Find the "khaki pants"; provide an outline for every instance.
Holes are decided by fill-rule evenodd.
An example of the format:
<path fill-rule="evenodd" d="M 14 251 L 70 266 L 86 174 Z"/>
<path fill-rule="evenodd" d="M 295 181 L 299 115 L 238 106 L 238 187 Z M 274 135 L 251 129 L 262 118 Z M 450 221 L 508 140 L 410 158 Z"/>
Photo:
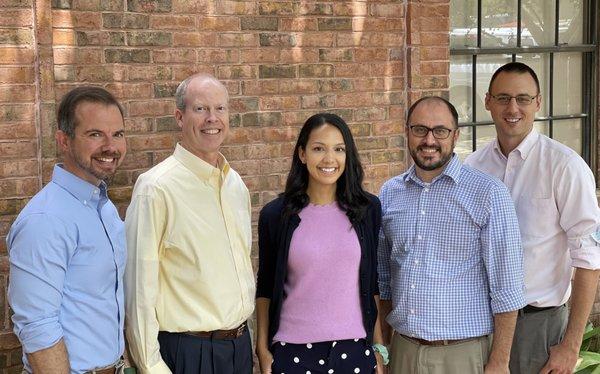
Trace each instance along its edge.
<path fill-rule="evenodd" d="M 391 350 L 390 369 L 390 374 L 459 374 L 480 373 L 484 373 L 484 367 L 487 362 L 492 340 L 492 336 L 485 336 L 461 343 L 444 346 L 432 346 L 422 345 L 403 337 L 399 333 L 394 333 Z"/>

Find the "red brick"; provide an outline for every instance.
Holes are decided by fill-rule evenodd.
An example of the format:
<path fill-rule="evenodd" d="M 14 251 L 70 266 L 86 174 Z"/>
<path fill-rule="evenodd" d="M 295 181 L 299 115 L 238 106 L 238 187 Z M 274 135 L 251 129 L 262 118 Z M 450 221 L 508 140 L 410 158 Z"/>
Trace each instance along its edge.
<path fill-rule="evenodd" d="M 340 16 L 351 16 L 355 17 L 360 16 L 367 16 L 367 4 L 362 2 L 352 1 L 353 2 L 341 3 L 334 3 L 332 9 L 333 15 Z"/>
<path fill-rule="evenodd" d="M 388 49 L 382 48 L 357 48 L 354 53 L 356 62 L 361 62 L 380 61 L 384 61 L 388 59 L 388 53 L 389 53 Z"/>
<path fill-rule="evenodd" d="M 125 80 L 127 70 L 126 66 L 112 64 L 110 65 L 99 65 L 78 66 L 76 69 L 76 76 L 78 80 L 92 82 L 121 81 Z"/>
<path fill-rule="evenodd" d="M 12 141 L 8 142 L 0 142 L 0 159 L 13 158 L 21 159 L 26 158 L 31 158 L 37 156 L 37 149 L 35 141 L 20 141 L 18 142 Z"/>
<path fill-rule="evenodd" d="M 387 117 L 387 109 L 379 107 L 371 107 L 367 108 L 359 108 L 354 110 L 354 119 L 357 121 L 368 121 L 385 120 Z"/>
<path fill-rule="evenodd" d="M 373 125 L 373 136 L 390 135 L 398 134 L 403 132 L 404 124 L 404 120 L 394 118 L 388 121 L 379 122 Z"/>
<path fill-rule="evenodd" d="M 52 10 L 52 20 L 54 28 L 67 28 L 90 29 L 94 29 L 96 30 L 100 28 L 102 24 L 101 14 L 97 12 L 86 12 L 66 10 Z"/>
<path fill-rule="evenodd" d="M 33 43 L 33 34 L 31 29 L 8 29 L 4 28 L 0 34 L 0 44 L 23 45 L 27 45 Z"/>
<path fill-rule="evenodd" d="M 196 30 L 196 18 L 192 16 L 184 15 L 156 15 L 152 14 L 150 17 L 150 28 L 153 29 L 183 30 Z"/>
<path fill-rule="evenodd" d="M 0 190 L 2 193 L 3 198 L 10 197 L 29 197 L 35 194 L 39 189 L 39 181 L 37 177 L 30 178 L 4 179 L 0 180 Z"/>
<path fill-rule="evenodd" d="M 251 81 L 242 81 L 242 93 L 247 96 L 262 95 L 266 95 L 275 94 L 279 92 L 279 82 L 276 80 L 272 80 L 260 81 L 253 80 Z"/>
<path fill-rule="evenodd" d="M 173 100 L 149 100 L 145 101 L 135 101 L 129 102 L 129 110 L 128 112 L 130 116 L 160 116 L 164 115 L 173 114 L 175 109 L 175 104 Z"/>
<path fill-rule="evenodd" d="M 77 48 L 55 47 L 54 50 L 54 64 L 100 64 L 102 61 L 102 50 L 98 48 Z"/>
<path fill-rule="evenodd" d="M 53 43 L 55 46 L 60 45 L 76 45 L 76 39 L 75 32 L 72 30 L 57 29 L 53 29 Z"/>
<path fill-rule="evenodd" d="M 261 133 L 254 128 L 242 128 L 238 127 L 231 130 L 227 142 L 229 144 L 247 144 L 263 140 L 261 137 Z"/>
<path fill-rule="evenodd" d="M 299 109 L 300 105 L 300 97 L 296 96 L 268 96 L 264 97 L 260 97 L 259 102 L 259 106 L 260 110 L 280 110 Z"/>
<path fill-rule="evenodd" d="M 200 17 L 198 20 L 198 29 L 205 31 L 223 31 L 227 32 L 238 31 L 240 30 L 240 21 L 239 17 L 221 16 L 208 16 L 204 17 Z"/>
<path fill-rule="evenodd" d="M 370 93 L 354 92 L 349 93 L 341 93 L 337 95 L 336 102 L 336 107 L 356 107 L 357 102 L 362 106 L 369 106 L 374 102 Z"/>
<path fill-rule="evenodd" d="M 240 51 L 237 49 L 204 49 L 204 48 L 197 51 L 197 62 L 202 63 L 236 63 L 240 62 Z"/>
<path fill-rule="evenodd" d="M 21 160 L 0 161 L 0 178 L 11 178 L 20 177 L 35 176 L 37 173 L 38 164 L 37 160 L 29 159 L 19 159 Z"/>
<path fill-rule="evenodd" d="M 395 31 L 404 31 L 406 26 L 404 18 L 377 18 L 367 17 L 365 18 L 355 18 L 353 21 L 353 31 L 388 31 L 386 32 Z"/>
<path fill-rule="evenodd" d="M 174 74 L 173 79 L 176 81 L 181 81 L 194 74 L 201 73 L 205 73 L 213 75 L 216 75 L 215 68 L 213 65 L 194 64 L 195 65 L 188 64 L 176 66 L 174 70 Z"/>
<path fill-rule="evenodd" d="M 175 139 L 169 134 L 147 134 L 149 135 L 131 136 L 127 138 L 128 146 L 131 151 L 149 150 L 166 149 L 173 149 L 175 143 Z"/>
<path fill-rule="evenodd" d="M 405 16 L 405 6 L 403 2 L 401 3 L 372 4 L 370 6 L 370 15 L 373 16 L 378 17 L 401 18 Z"/>
<path fill-rule="evenodd" d="M 194 47 L 216 47 L 216 42 L 217 36 L 215 33 L 205 32 L 182 32 L 180 33 L 173 33 L 173 46 Z"/>
<path fill-rule="evenodd" d="M 441 46 L 439 45 L 445 46 L 449 45 L 449 33 L 446 31 L 442 32 L 420 32 L 420 44 L 428 46 Z M 436 29 L 439 30 L 440 28 Z"/>
<path fill-rule="evenodd" d="M 34 72 L 33 67 L 4 67 L 0 66 L 0 83 L 32 83 L 34 78 Z"/>
<path fill-rule="evenodd" d="M 128 83 L 130 82 L 123 83 L 120 82 L 116 83 L 112 83 L 105 86 L 105 88 L 119 99 L 134 99 L 151 98 L 153 93 L 153 89 L 152 84 L 148 83 Z"/>
<path fill-rule="evenodd" d="M 279 158 L 275 159 L 263 160 L 259 163 L 260 169 L 260 174 L 263 175 L 278 173 L 284 173 L 280 175 L 286 175 L 287 177 L 287 172 L 289 172 L 291 164 L 291 157 L 287 157 L 285 158 Z"/>
<path fill-rule="evenodd" d="M 424 18 L 424 17 L 420 19 L 420 31 L 425 32 L 429 31 L 433 31 L 448 30 L 449 28 L 449 17 L 434 17 Z"/>
<path fill-rule="evenodd" d="M 222 33 L 218 34 L 217 45 L 221 47 L 259 47 L 259 38 L 256 34 L 244 33 Z"/>
<path fill-rule="evenodd" d="M 426 75 L 447 75 L 449 72 L 449 62 L 438 62 L 422 61 L 420 64 L 420 68 L 421 74 Z"/>
<path fill-rule="evenodd" d="M 450 11 L 450 4 L 423 4 L 420 8 L 420 17 L 449 17 Z"/>
<path fill-rule="evenodd" d="M 253 63 L 270 62 L 274 63 L 280 61 L 280 49 L 278 48 L 262 47 L 264 48 L 249 49 L 245 49 L 241 51 L 241 62 L 248 63 Z"/>
<path fill-rule="evenodd" d="M 11 84 L 9 85 L 0 85 L 0 103 L 32 102 L 35 100 L 35 87 L 33 84 L 25 85 L 19 85 Z"/>
<path fill-rule="evenodd" d="M 257 2 L 253 1 L 238 1 L 224 0 L 220 0 L 215 3 L 216 7 L 216 11 L 218 14 L 237 15 L 247 15 L 258 14 L 258 6 Z"/>
<path fill-rule="evenodd" d="M 318 29 L 317 19 L 310 17 L 295 17 L 293 18 L 280 18 L 280 31 L 317 31 Z"/>
<path fill-rule="evenodd" d="M 155 63 L 175 63 L 196 62 L 197 58 L 196 51 L 195 49 L 184 49 L 180 48 L 176 49 L 152 50 L 152 61 Z"/>
<path fill-rule="evenodd" d="M 212 3 L 207 1 L 201 1 L 179 0 L 172 0 L 172 7 L 173 13 L 190 14 L 205 14 L 209 11 L 209 7 L 212 7 Z"/>
<path fill-rule="evenodd" d="M 449 47 L 428 47 L 426 48 L 422 48 L 420 53 L 421 61 L 425 61 L 440 60 L 449 61 Z"/>
<path fill-rule="evenodd" d="M 29 48 L 4 47 L 0 47 L 0 64 L 31 64 L 34 60 L 34 56 L 33 49 Z"/>
<path fill-rule="evenodd" d="M 318 91 L 318 83 L 316 80 L 298 79 L 293 79 L 291 80 L 287 79 L 283 79 L 279 81 L 280 85 L 280 93 L 285 94 L 297 94 L 314 93 Z"/>
<path fill-rule="evenodd" d="M 2 104 L 0 107 L 0 123 L 17 123 L 25 121 L 33 121 L 35 114 L 35 109 L 33 104 Z"/>
<path fill-rule="evenodd" d="M 128 66 L 128 80 L 140 80 L 144 81 L 161 80 L 170 80 L 173 76 L 172 71 L 172 67 L 163 66 L 159 65 L 155 65 L 151 66 Z"/>
<path fill-rule="evenodd" d="M 299 127 L 278 127 L 274 128 L 271 127 L 267 128 L 262 128 L 260 132 L 260 138 L 264 141 L 269 143 L 278 142 L 291 142 L 295 141 L 298 135 L 299 131 Z"/>
<path fill-rule="evenodd" d="M 33 16 L 31 10 L 27 9 L 20 10 L 12 9 L 3 9 L 0 13 L 0 24 L 3 27 L 11 27 L 28 26 L 32 26 Z"/>
<path fill-rule="evenodd" d="M 315 63 L 319 62 L 319 48 L 303 48 L 299 47 L 297 48 L 288 48 L 281 50 L 280 59 L 280 63 Z"/>
<path fill-rule="evenodd" d="M 6 140 L 13 139 L 18 139 L 35 138 L 36 134 L 36 130 L 35 126 L 33 122 L 27 123 L 4 124 L 0 125 L 0 139 Z"/>
<path fill-rule="evenodd" d="M 217 78 L 222 79 L 238 79 L 257 78 L 258 76 L 257 67 L 250 65 L 238 65 L 234 66 L 219 66 L 217 69 Z"/>
<path fill-rule="evenodd" d="M 302 96 L 301 108 L 306 109 L 313 108 L 318 109 L 323 109 L 335 107 L 336 99 L 335 95 L 326 95 L 320 94 L 322 95 L 306 95 Z"/>
<path fill-rule="evenodd" d="M 330 47 L 334 46 L 335 38 L 336 33 L 330 32 L 311 32 L 307 33 L 295 34 L 296 46 L 305 47 L 305 46 L 314 47 Z"/>

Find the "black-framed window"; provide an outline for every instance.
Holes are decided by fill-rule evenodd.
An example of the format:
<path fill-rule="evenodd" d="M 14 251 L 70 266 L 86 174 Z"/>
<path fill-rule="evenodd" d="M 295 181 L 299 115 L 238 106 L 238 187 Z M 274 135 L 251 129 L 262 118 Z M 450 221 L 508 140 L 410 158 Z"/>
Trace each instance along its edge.
<path fill-rule="evenodd" d="M 573 148 L 591 165 L 593 157 L 593 127 L 595 123 L 596 41 L 597 1 L 590 0 L 452 0 L 450 4 L 451 33 L 450 40 L 450 99 L 458 107 L 461 136 L 456 148 L 457 152 L 463 157 L 486 144 L 496 136 L 491 117 L 484 107 L 484 99 L 492 73 L 505 62 L 521 61 L 531 66 L 540 78 L 542 105 L 534 124 L 539 131 Z"/>

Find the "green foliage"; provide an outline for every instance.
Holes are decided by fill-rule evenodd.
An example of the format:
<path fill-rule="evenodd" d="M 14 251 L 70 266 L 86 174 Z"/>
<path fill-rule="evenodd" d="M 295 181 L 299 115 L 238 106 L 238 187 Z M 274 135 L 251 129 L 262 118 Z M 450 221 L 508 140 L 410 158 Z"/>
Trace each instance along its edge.
<path fill-rule="evenodd" d="M 594 328 L 590 322 L 586 327 L 582 342 L 578 361 L 575 369 L 575 373 L 582 374 L 600 374 L 600 331 L 600 327 Z"/>

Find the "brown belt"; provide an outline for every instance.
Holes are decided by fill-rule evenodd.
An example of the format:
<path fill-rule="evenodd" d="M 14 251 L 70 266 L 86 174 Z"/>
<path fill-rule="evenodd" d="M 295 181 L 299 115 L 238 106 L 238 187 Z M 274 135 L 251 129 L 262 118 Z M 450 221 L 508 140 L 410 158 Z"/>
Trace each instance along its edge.
<path fill-rule="evenodd" d="M 440 340 L 430 341 L 418 338 L 406 336 L 401 334 L 401 336 L 408 340 L 420 345 L 433 346 L 445 346 L 458 344 L 478 339 L 481 337 L 476 337 L 463 339 L 453 340 Z"/>
<path fill-rule="evenodd" d="M 228 330 L 220 330 L 208 331 L 204 332 L 202 331 L 198 332 L 194 331 L 188 331 L 183 334 L 185 334 L 203 338 L 207 338 L 221 340 L 232 340 L 238 338 L 243 335 L 246 329 L 246 324 L 244 321 L 241 325 L 234 329 Z"/>
<path fill-rule="evenodd" d="M 88 372 L 88 373 L 93 374 L 113 374 L 117 373 L 116 368 L 114 367 L 110 368 L 109 368 L 98 370 L 96 370 Z"/>
<path fill-rule="evenodd" d="M 122 358 L 117 362 L 117 363 L 109 367 L 106 367 L 101 369 L 97 369 L 91 370 L 86 372 L 86 374 L 116 374 L 123 373 L 124 366 L 124 362 Z"/>

